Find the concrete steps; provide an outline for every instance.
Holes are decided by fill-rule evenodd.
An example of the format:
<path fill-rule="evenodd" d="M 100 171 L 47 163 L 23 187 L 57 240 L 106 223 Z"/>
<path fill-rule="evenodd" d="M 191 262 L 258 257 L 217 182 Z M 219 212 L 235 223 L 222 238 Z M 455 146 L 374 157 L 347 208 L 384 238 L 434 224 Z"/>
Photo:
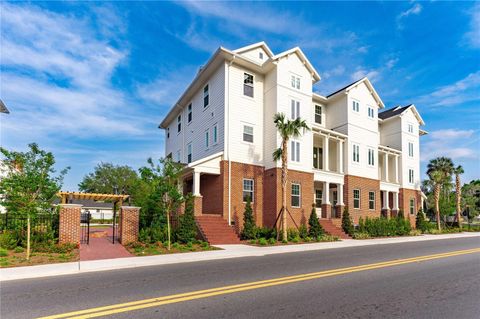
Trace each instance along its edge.
<path fill-rule="evenodd" d="M 224 217 L 217 215 L 207 215 L 195 216 L 195 218 L 198 226 L 202 234 L 209 243 L 214 245 L 217 244 L 241 244 L 240 240 L 233 227 L 228 225 L 227 221 L 222 218 Z"/>
<path fill-rule="evenodd" d="M 337 226 L 337 221 L 335 221 L 335 224 L 332 220 L 326 219 L 319 219 L 320 223 L 327 234 L 329 234 L 333 236 L 336 236 L 342 239 L 350 239 L 351 237 L 344 232 L 341 227 L 341 223 L 340 221 L 340 226 Z"/>

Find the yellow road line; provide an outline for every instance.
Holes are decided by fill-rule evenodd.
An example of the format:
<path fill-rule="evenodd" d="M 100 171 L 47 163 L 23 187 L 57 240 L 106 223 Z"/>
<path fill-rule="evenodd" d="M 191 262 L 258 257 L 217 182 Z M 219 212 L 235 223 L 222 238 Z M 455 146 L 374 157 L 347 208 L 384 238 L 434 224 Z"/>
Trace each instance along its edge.
<path fill-rule="evenodd" d="M 480 252 L 480 248 L 444 253 L 394 260 L 383 262 L 323 271 L 259 281 L 235 285 L 214 288 L 166 296 L 100 307 L 93 308 L 61 314 L 39 318 L 42 319 L 79 318 L 91 318 L 142 309 L 152 307 L 198 299 L 244 291 L 286 284 L 344 274 L 375 269 L 430 260 Z"/>

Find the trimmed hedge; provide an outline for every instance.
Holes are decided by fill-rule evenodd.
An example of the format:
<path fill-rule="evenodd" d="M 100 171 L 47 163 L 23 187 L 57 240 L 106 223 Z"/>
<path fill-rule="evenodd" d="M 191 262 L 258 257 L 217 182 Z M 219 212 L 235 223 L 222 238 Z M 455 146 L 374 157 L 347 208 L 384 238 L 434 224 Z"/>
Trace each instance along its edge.
<path fill-rule="evenodd" d="M 359 219 L 358 232 L 367 234 L 373 237 L 405 236 L 409 234 L 412 228 L 409 221 L 401 217 L 394 218 L 388 219 L 384 217 L 376 218 L 368 218 L 368 217 L 364 219 L 362 218 Z"/>

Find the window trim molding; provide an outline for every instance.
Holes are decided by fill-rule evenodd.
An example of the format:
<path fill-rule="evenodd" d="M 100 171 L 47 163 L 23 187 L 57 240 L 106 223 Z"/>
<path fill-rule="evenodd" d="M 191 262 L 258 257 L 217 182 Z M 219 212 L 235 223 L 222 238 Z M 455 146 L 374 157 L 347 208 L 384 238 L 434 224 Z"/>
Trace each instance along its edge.
<path fill-rule="evenodd" d="M 352 156 L 351 161 L 352 159 L 352 164 L 359 165 L 360 165 L 360 144 L 355 142 L 352 142 Z M 356 157 L 355 156 L 355 146 L 359 147 L 358 148 L 358 153 Z M 355 158 L 359 159 L 356 162 Z"/>
<path fill-rule="evenodd" d="M 245 203 L 247 202 L 244 199 L 245 185 L 245 181 L 247 180 L 252 181 L 252 188 L 251 192 L 252 194 L 251 199 L 251 203 L 254 203 L 255 191 L 255 179 L 253 178 L 244 178 L 246 177 L 242 178 L 242 202 Z"/>
<path fill-rule="evenodd" d="M 189 104 L 188 102 L 187 109 L 187 125 L 190 125 L 192 123 L 193 119 L 193 104 L 191 101 Z M 189 118 L 189 117 L 191 117 L 190 121 Z M 190 110 L 188 109 L 190 106 Z"/>
<path fill-rule="evenodd" d="M 218 123 L 215 123 L 212 127 L 212 146 L 217 145 L 218 143 Z"/>
<path fill-rule="evenodd" d="M 255 141 L 254 130 L 254 126 L 255 125 L 242 123 L 243 126 L 242 131 L 242 142 L 251 145 L 252 143 L 253 145 Z M 245 138 L 245 127 L 250 127 L 252 128 L 252 132 L 251 137 L 252 135 L 252 141 L 245 141 L 244 136 Z"/>
<path fill-rule="evenodd" d="M 207 108 L 211 105 L 210 92 L 210 84 L 209 82 L 205 84 L 202 89 L 202 98 L 203 110 L 209 109 Z M 205 107 L 205 91 L 204 91 L 207 86 L 208 88 L 208 103 Z"/>
<path fill-rule="evenodd" d="M 301 208 L 301 192 L 302 194 L 301 188 L 301 184 L 297 182 L 291 182 L 291 190 L 290 195 L 291 199 L 290 202 L 290 206 L 293 208 Z M 299 202 L 298 206 L 294 206 L 292 205 L 292 201 L 293 197 L 297 197 L 298 195 L 299 200 Z M 298 185 L 299 193 L 300 194 L 296 195 L 291 194 L 293 193 L 293 185 Z"/>
<path fill-rule="evenodd" d="M 254 74 L 243 71 L 244 75 L 243 86 L 243 92 L 242 96 L 246 98 L 254 100 L 255 98 L 255 76 Z M 245 75 L 249 75 L 252 76 L 252 82 L 251 86 L 252 90 L 252 96 L 249 96 L 245 94 L 245 88 L 244 90 L 245 85 L 249 86 L 251 85 L 246 84 L 245 81 Z"/>
<path fill-rule="evenodd" d="M 352 191 L 353 207 L 355 209 L 361 209 L 361 190 L 358 188 L 354 188 Z M 358 207 L 355 207 L 355 191 L 358 191 L 358 205 L 359 203 Z"/>
<path fill-rule="evenodd" d="M 368 193 L 369 197 L 368 198 L 369 203 L 368 207 L 370 211 L 371 209 L 373 212 L 376 208 L 376 192 L 374 190 L 370 190 Z M 372 200 L 370 198 L 370 194 L 373 193 L 373 208 L 370 208 L 370 203 Z"/>

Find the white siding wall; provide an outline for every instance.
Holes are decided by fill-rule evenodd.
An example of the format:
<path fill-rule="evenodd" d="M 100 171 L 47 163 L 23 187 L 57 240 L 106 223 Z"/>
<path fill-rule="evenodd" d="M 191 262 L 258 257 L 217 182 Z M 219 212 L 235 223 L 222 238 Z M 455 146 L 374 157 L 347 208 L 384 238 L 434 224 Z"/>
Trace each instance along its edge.
<path fill-rule="evenodd" d="M 401 125 L 402 135 L 401 142 L 402 146 L 401 167 L 401 184 L 403 188 L 418 189 L 420 188 L 420 162 L 419 151 L 420 153 L 419 144 L 419 125 L 417 120 L 412 111 L 410 109 L 401 115 Z M 412 142 L 414 146 L 414 157 L 409 157 L 408 143 Z M 409 169 L 414 169 L 414 184 L 409 184 Z M 414 129 L 412 134 L 408 132 L 408 124 L 412 124 Z"/>
<path fill-rule="evenodd" d="M 336 97 L 336 98 L 327 104 L 326 111 L 326 128 L 339 132 L 343 134 L 348 134 L 347 124 L 348 122 L 347 95 L 343 93 L 340 97 Z"/>
<path fill-rule="evenodd" d="M 214 73 L 208 82 L 204 83 L 201 89 L 196 93 L 192 99 L 193 118 L 190 124 L 187 123 L 187 107 L 189 103 L 183 106 L 183 111 L 181 112 L 182 120 L 182 130 L 179 134 L 177 131 L 177 121 L 178 113 L 173 121 L 169 124 L 170 132 L 170 138 L 166 137 L 165 150 L 165 155 L 172 154 L 172 158 L 176 160 L 177 151 L 181 150 L 182 163 L 187 163 L 187 146 L 191 141 L 192 145 L 192 162 L 218 152 L 223 151 L 224 143 L 224 118 L 225 70 L 222 64 Z M 208 83 L 209 85 L 209 107 L 203 108 L 203 88 Z M 218 124 L 218 143 L 213 146 L 213 126 Z M 206 150 L 205 143 L 205 130 L 210 128 L 210 147 Z"/>
<path fill-rule="evenodd" d="M 268 60 L 269 57 L 263 48 L 259 47 L 256 48 L 245 52 L 243 52 L 240 54 L 251 60 L 257 63 L 262 64 L 267 60 Z M 260 59 L 259 54 L 259 53 L 263 53 L 263 59 Z"/>
<path fill-rule="evenodd" d="M 275 68 L 265 76 L 264 93 L 264 128 L 263 126 L 264 134 L 264 161 L 265 169 L 269 169 L 277 166 L 277 163 L 273 161 L 272 155 L 275 149 L 278 148 L 277 141 L 277 135 L 275 126 L 273 122 L 273 118 L 277 110 L 277 69 Z"/>
<path fill-rule="evenodd" d="M 401 143 L 401 136 L 402 132 L 401 125 L 401 119 L 397 117 L 396 118 L 390 119 L 386 121 L 381 123 L 379 127 L 380 131 L 380 144 L 386 146 L 399 150 L 403 149 L 402 148 Z"/>

